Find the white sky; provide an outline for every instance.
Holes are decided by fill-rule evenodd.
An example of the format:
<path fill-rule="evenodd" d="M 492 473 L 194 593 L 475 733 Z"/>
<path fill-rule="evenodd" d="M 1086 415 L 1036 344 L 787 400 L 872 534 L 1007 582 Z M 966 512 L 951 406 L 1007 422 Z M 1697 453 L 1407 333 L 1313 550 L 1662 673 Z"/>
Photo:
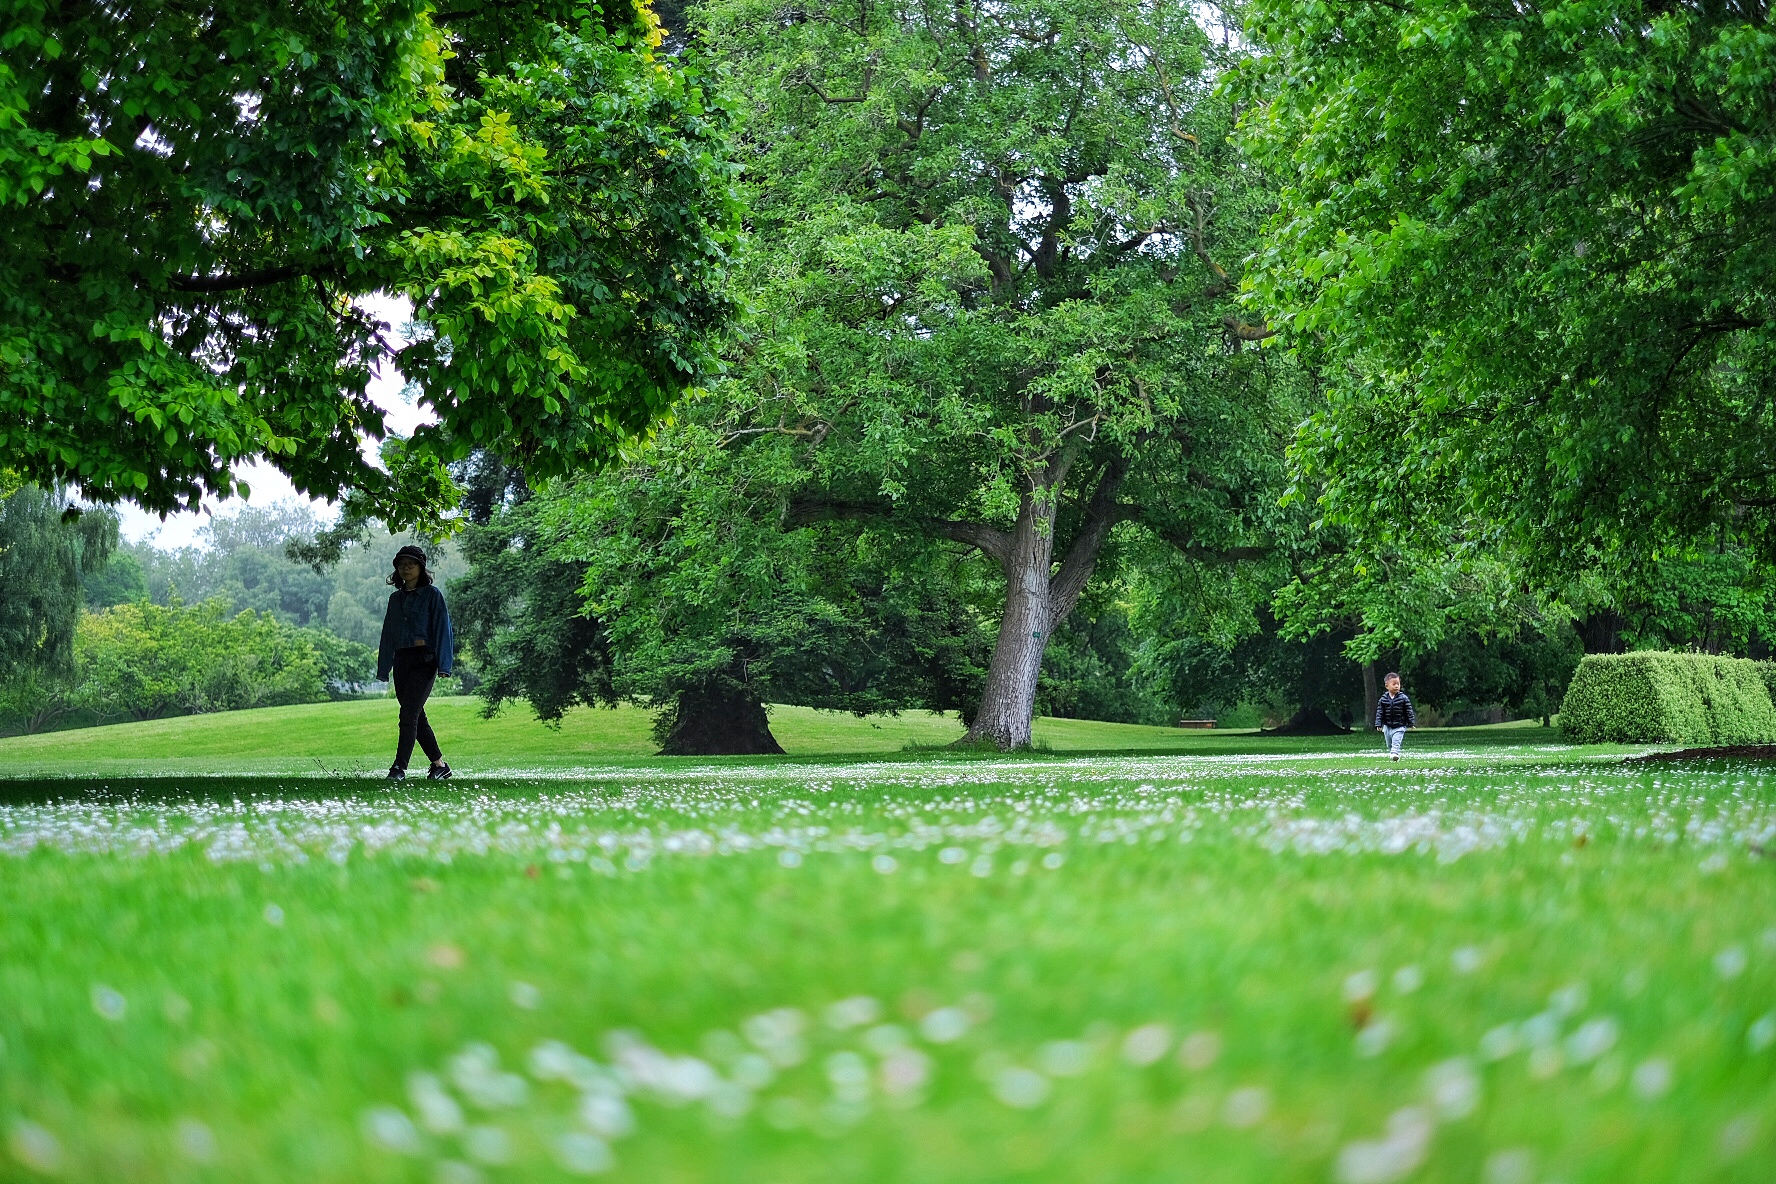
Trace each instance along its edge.
<path fill-rule="evenodd" d="M 285 500 L 310 505 L 320 519 L 331 519 L 336 509 L 332 502 L 301 497 L 286 477 L 270 466 L 258 463 L 241 467 L 236 474 L 250 486 L 249 499 L 206 500 L 203 511 L 176 513 L 163 520 L 128 503 L 118 505 L 123 536 L 132 543 L 150 539 L 158 547 L 170 549 L 198 545 L 197 532 L 214 512 L 230 512 L 248 504 L 265 507 Z M 427 411 L 402 397 L 402 382 L 391 366 L 386 372 L 380 368 L 367 389 L 372 400 L 385 411 L 387 425 L 390 431 L 405 435 L 432 418 Z M 404 298 L 379 294 L 358 299 L 355 304 L 390 324 L 397 336 L 411 317 L 411 304 Z"/>

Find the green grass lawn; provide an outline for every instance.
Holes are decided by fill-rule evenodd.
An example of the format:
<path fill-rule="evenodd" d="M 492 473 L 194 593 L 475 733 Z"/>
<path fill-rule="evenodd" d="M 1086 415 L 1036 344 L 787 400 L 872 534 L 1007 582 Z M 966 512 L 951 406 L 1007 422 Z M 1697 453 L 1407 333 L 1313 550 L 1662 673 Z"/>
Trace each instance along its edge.
<path fill-rule="evenodd" d="M 102 774 L 266 773 L 270 774 L 383 773 L 393 756 L 396 706 L 391 698 L 189 716 L 0 739 L 0 777 Z M 557 728 L 542 724 L 524 707 L 509 708 L 490 720 L 482 718 L 479 698 L 433 699 L 427 710 L 448 759 L 461 770 L 486 774 L 551 772 L 617 765 L 657 766 L 649 712 L 637 707 L 572 710 Z M 1267 737 L 1248 732 L 1201 731 L 1042 717 L 1033 729 L 1036 746 L 1058 753 L 1103 752 L 1257 753 L 1365 753 L 1379 746 L 1374 732 L 1337 737 Z M 772 730 L 791 757 L 880 756 L 940 748 L 960 738 L 964 729 L 956 718 L 922 711 L 866 718 L 781 705 L 771 710 Z M 1529 721 L 1483 728 L 1429 729 L 1412 734 L 1409 745 L 1420 751 L 1560 745 L 1559 733 Z"/>
<path fill-rule="evenodd" d="M 46 736 L 0 745 L 8 770 L 103 759 L 120 763 L 95 777 L 0 782 L 0 1180 L 165 1181 L 908 1181 L 1565 1182 L 1768 1181 L 1776 1141 L 1776 772 L 1749 764 L 1628 765 L 1526 727 L 1420 732 L 1402 765 L 1379 761 L 1366 737 L 1310 742 L 1047 723 L 1053 754 L 988 760 L 898 751 L 954 724 L 915 716 L 879 723 L 781 710 L 773 718 L 792 760 L 649 761 L 642 717 L 603 712 L 547 734 L 516 715 L 486 724 L 452 717 L 460 763 L 536 772 L 390 790 L 365 777 L 191 775 L 252 756 L 278 736 L 291 771 L 377 760 L 387 721 L 374 703 Z M 188 770 L 154 778 L 115 770 L 185 761 Z M 1188 751 L 1093 756 L 1120 735 L 1132 747 Z"/>

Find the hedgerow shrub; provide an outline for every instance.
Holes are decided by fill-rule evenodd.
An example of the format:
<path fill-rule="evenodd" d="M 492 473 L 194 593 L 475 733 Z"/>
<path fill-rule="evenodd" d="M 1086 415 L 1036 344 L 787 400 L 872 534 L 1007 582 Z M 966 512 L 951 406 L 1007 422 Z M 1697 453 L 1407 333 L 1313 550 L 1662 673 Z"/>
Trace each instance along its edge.
<path fill-rule="evenodd" d="M 1756 661 L 1758 670 L 1764 682 L 1772 697 L 1773 703 L 1776 703 L 1776 661 L 1768 660 Z"/>
<path fill-rule="evenodd" d="M 1579 665 L 1562 704 L 1560 723 L 1565 737 L 1577 742 L 1659 742 L 1701 745 L 1721 745 L 1776 742 L 1776 707 L 1761 664 L 1747 660 L 1692 653 L 1641 652 L 1621 655 L 1587 655 Z"/>

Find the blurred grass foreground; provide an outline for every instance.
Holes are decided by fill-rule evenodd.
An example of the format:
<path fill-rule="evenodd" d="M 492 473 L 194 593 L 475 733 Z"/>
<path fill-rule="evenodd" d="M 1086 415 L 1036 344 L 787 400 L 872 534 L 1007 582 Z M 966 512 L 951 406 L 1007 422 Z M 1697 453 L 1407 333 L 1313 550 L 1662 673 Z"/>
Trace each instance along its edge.
<path fill-rule="evenodd" d="M 1383 763 L 1368 736 L 1313 742 L 1044 721 L 1052 753 L 970 759 L 901 748 L 943 742 L 954 720 L 773 715 L 791 759 L 693 762 L 647 759 L 645 716 L 572 717 L 560 732 L 446 702 L 437 727 L 464 776 L 445 786 L 299 773 L 379 762 L 392 705 L 338 704 L 0 741 L 0 961 L 0 1178 L 105 1181 L 1192 1181 L 1478 1182 L 1767 1181 L 1776 1153 L 1776 895 L 1765 855 L 1776 838 L 1776 778 L 1761 764 L 1622 764 L 1622 750 L 1566 748 L 1537 727 L 1418 732 L 1402 765 Z"/>

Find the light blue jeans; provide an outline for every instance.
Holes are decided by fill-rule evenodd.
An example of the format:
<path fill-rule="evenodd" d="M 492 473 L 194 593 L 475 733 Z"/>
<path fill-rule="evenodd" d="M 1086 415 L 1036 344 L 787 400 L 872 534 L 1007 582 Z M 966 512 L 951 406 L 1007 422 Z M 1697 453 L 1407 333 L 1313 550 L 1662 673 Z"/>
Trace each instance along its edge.
<path fill-rule="evenodd" d="M 1402 751 L 1403 740 L 1407 730 L 1405 726 L 1395 727 L 1383 725 L 1382 731 L 1387 750 L 1391 755 L 1397 755 Z"/>

